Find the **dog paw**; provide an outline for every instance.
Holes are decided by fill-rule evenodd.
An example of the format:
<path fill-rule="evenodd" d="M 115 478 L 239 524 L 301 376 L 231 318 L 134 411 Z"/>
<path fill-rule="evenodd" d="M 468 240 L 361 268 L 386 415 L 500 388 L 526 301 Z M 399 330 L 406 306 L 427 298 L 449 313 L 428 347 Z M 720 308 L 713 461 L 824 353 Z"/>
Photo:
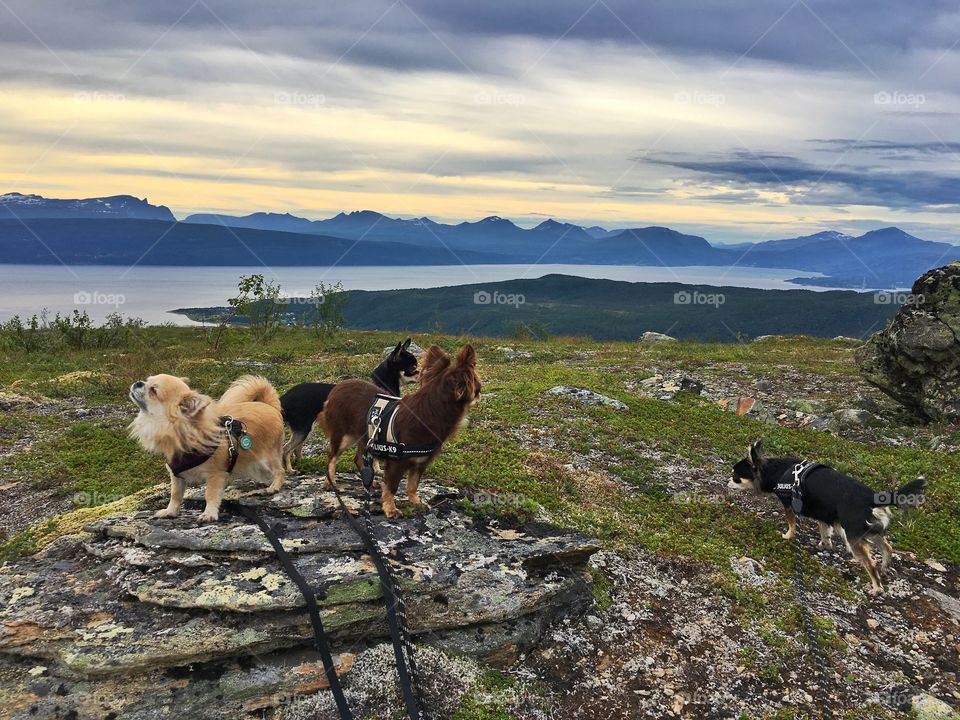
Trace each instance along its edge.
<path fill-rule="evenodd" d="M 794 533 L 793 533 L 789 531 L 781 535 L 782 539 L 787 540 L 792 540 L 794 537 Z"/>
<path fill-rule="evenodd" d="M 276 494 L 278 492 L 282 489 L 282 482 L 275 482 L 270 485 L 264 489 L 264 493 L 270 495 Z"/>
<path fill-rule="evenodd" d="M 882 586 L 871 586 L 867 591 L 868 595 L 872 597 L 876 597 L 882 593 Z"/>
<path fill-rule="evenodd" d="M 167 509 L 161 510 L 154 513 L 152 517 L 156 519 L 174 518 L 178 516 L 179 511 L 172 510 L 168 508 Z"/>
<path fill-rule="evenodd" d="M 833 548 L 833 544 L 831 540 L 826 542 L 822 541 L 817 544 L 817 548 L 824 549 L 829 549 Z"/>
<path fill-rule="evenodd" d="M 414 505 L 423 510 L 428 511 L 431 509 L 430 505 L 424 502 L 419 496 L 416 495 L 409 497 L 409 502 Z"/>
<path fill-rule="evenodd" d="M 397 509 L 396 505 L 391 504 L 383 507 L 383 511 L 385 516 L 389 519 L 396 519 L 401 517 L 402 513 Z"/>
<path fill-rule="evenodd" d="M 213 523 L 218 522 L 219 516 L 218 511 L 205 510 L 199 517 L 198 520 L 201 523 Z"/>

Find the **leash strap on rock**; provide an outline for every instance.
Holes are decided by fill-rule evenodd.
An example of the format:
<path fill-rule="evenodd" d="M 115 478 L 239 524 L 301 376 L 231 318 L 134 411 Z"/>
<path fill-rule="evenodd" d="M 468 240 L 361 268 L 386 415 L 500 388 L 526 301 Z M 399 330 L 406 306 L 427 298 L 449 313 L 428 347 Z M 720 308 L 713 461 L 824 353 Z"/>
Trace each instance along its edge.
<path fill-rule="evenodd" d="M 362 476 L 366 496 L 364 506 L 365 528 L 357 521 L 345 503 L 338 488 L 334 485 L 333 490 L 349 524 L 361 538 L 377 570 L 383 595 L 387 622 L 397 664 L 398 678 L 409 720 L 427 720 L 427 715 L 421 711 L 419 699 L 421 695 L 417 668 L 414 657 L 414 650 L 406 624 L 405 606 L 389 566 L 382 554 L 374 537 L 370 506 L 373 475 L 369 457 L 366 457 Z"/>
<path fill-rule="evenodd" d="M 296 568 L 274 529 L 252 508 L 233 501 L 225 500 L 221 506 L 226 511 L 244 517 L 257 525 L 269 541 L 284 571 L 295 584 L 305 600 L 313 630 L 316 649 L 320 655 L 326 677 L 340 714 L 341 720 L 354 720 L 338 678 L 319 612 L 314 591 Z"/>

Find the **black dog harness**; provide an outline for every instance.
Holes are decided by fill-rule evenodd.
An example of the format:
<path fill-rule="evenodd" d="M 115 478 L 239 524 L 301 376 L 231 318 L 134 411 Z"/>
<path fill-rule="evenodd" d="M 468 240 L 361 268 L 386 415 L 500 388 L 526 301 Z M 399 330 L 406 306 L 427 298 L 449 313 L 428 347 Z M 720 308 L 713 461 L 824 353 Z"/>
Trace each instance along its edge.
<path fill-rule="evenodd" d="M 394 426 L 397 408 L 400 398 L 390 395 L 378 394 L 368 410 L 367 419 L 367 429 L 368 441 L 365 454 L 381 458 L 402 459 L 413 457 L 425 457 L 435 452 L 439 444 L 419 445 L 407 445 L 397 440 Z"/>
<path fill-rule="evenodd" d="M 805 460 L 786 471 L 775 486 L 774 491 L 781 500 L 789 503 L 795 513 L 802 514 L 804 506 L 804 500 L 806 480 L 810 473 L 825 465 Z"/>
<path fill-rule="evenodd" d="M 223 428 L 228 444 L 228 464 L 226 469 L 228 473 L 232 472 L 237 462 L 240 449 L 247 450 L 251 449 L 253 444 L 252 437 L 246 433 L 246 428 L 243 422 L 230 416 L 221 416 L 218 421 Z M 201 465 L 211 458 L 219 448 L 219 444 L 209 447 L 196 450 L 178 455 L 167 465 L 174 476 L 178 477 L 183 473 Z"/>

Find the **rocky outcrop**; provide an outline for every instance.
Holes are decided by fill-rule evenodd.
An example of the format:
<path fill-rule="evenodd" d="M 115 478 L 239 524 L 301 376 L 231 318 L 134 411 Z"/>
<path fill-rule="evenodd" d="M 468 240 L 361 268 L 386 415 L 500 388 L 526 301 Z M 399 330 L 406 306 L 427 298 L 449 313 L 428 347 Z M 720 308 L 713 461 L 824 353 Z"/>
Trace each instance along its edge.
<path fill-rule="evenodd" d="M 645 344 L 653 344 L 667 342 L 677 342 L 677 338 L 661 333 L 652 331 L 648 331 L 643 333 L 640 339 L 640 343 Z"/>
<path fill-rule="evenodd" d="M 268 707 L 273 697 L 316 692 L 325 687 L 302 597 L 280 567 L 267 541 L 254 525 L 225 514 L 217 525 L 198 525 L 196 509 L 175 520 L 153 520 L 150 511 L 99 520 L 87 526 L 88 535 L 62 538 L 40 555 L 0 567 L 0 717 L 173 717 L 238 718 L 245 706 Z M 377 539 L 392 558 L 407 599 L 409 623 L 417 641 L 490 661 L 508 661 L 537 642 L 543 629 L 559 614 L 585 607 L 591 598 L 587 561 L 596 548 L 590 538 L 538 522 L 508 529 L 461 513 L 455 492 L 428 483 L 421 492 L 435 509 L 396 521 L 375 517 Z M 279 494 L 267 498 L 245 484 L 231 491 L 243 503 L 257 506 L 280 529 L 284 545 L 317 594 L 324 625 L 340 651 L 339 661 L 346 671 L 356 651 L 387 636 L 381 592 L 374 566 L 318 477 L 293 478 Z M 357 479 L 345 475 L 341 481 L 346 492 L 360 488 Z M 192 715 L 183 708 L 209 708 Z"/>
<path fill-rule="evenodd" d="M 858 359 L 866 380 L 924 418 L 939 421 L 955 421 L 960 418 L 960 281 L 960 262 L 926 272 L 914 283 L 911 296 L 884 330 L 873 335 L 858 352 Z"/>
<path fill-rule="evenodd" d="M 584 405 L 610 407 L 617 410 L 627 410 L 627 405 L 621 401 L 595 392 L 589 389 L 567 386 L 556 386 L 547 391 L 548 394 L 568 399 Z"/>

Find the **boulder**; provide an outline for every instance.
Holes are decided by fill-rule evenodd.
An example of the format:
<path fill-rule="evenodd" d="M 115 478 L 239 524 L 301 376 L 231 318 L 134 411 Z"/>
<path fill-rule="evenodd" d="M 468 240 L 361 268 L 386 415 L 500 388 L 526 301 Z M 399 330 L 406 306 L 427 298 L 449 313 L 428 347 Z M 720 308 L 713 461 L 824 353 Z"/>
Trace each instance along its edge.
<path fill-rule="evenodd" d="M 683 391 L 698 395 L 702 394 L 704 387 L 703 383 L 695 379 L 685 375 L 681 380 L 678 388 Z"/>
<path fill-rule="evenodd" d="M 833 415 L 833 425 L 838 429 L 849 429 L 853 428 L 877 426 L 883 423 L 880 418 L 869 411 L 864 409 L 854 408 L 844 408 L 836 411 Z"/>
<path fill-rule="evenodd" d="M 639 341 L 644 344 L 651 344 L 667 342 L 677 342 L 677 338 L 661 333 L 650 331 L 648 331 L 643 333 Z"/>
<path fill-rule="evenodd" d="M 155 520 L 150 512 L 100 519 L 85 528 L 89 535 L 62 538 L 38 555 L 0 567 L 0 717 L 194 717 L 185 708 L 211 708 L 203 717 L 243 718 L 242 707 L 255 696 L 314 693 L 325 687 L 303 598 L 283 571 L 258 527 L 224 513 L 217 524 L 198 525 L 198 503 L 175 520 Z M 374 503 L 374 528 L 380 546 L 389 554 L 405 596 L 409 625 L 416 641 L 480 659 L 506 661 L 534 645 L 555 616 L 584 610 L 591 602 L 591 578 L 585 565 L 597 546 L 586 536 L 538 522 L 507 529 L 462 513 L 456 492 L 427 482 L 421 492 L 434 509 L 390 522 Z M 317 595 L 324 625 L 345 671 L 361 649 L 388 636 L 376 568 L 317 476 L 293 479 L 275 496 L 263 496 L 256 487 L 240 482 L 228 495 L 259 509 L 280 532 L 284 546 Z M 351 507 L 360 508 L 359 479 L 343 474 L 341 484 Z"/>
<path fill-rule="evenodd" d="M 790 399 L 785 402 L 786 407 L 807 415 L 813 415 L 825 413 L 829 410 L 825 404 L 819 400 L 798 398 L 799 399 Z"/>
<path fill-rule="evenodd" d="M 548 394 L 558 396 L 576 401 L 581 404 L 587 405 L 611 407 L 617 410 L 627 410 L 627 405 L 621 401 L 603 395 L 587 389 L 568 386 L 556 386 L 547 391 Z"/>
<path fill-rule="evenodd" d="M 738 415 L 753 418 L 769 424 L 776 424 L 777 420 L 775 414 L 769 410 L 757 399 L 749 396 L 741 396 L 736 398 L 731 398 L 721 402 L 721 406 L 727 410 L 736 412 Z"/>
<path fill-rule="evenodd" d="M 911 699 L 911 708 L 917 720 L 957 720 L 960 716 L 954 713 L 953 708 L 946 703 L 931 695 L 925 694 L 914 695 Z"/>
<path fill-rule="evenodd" d="M 914 284 L 910 301 L 903 305 L 885 329 L 873 335 L 856 353 L 864 376 L 868 381 L 923 418 L 938 421 L 955 421 L 960 419 L 960 273 L 960 262 L 926 272 Z"/>
<path fill-rule="evenodd" d="M 424 349 L 414 342 L 411 343 L 406 350 L 417 357 L 421 357 L 425 351 Z M 385 358 L 391 354 L 395 349 L 397 345 L 392 345 L 383 348 L 382 355 Z"/>
<path fill-rule="evenodd" d="M 527 359 L 533 357 L 533 353 L 525 350 L 518 350 L 511 347 L 497 347 L 496 350 L 503 354 L 504 357 L 511 360 L 516 359 Z"/>

